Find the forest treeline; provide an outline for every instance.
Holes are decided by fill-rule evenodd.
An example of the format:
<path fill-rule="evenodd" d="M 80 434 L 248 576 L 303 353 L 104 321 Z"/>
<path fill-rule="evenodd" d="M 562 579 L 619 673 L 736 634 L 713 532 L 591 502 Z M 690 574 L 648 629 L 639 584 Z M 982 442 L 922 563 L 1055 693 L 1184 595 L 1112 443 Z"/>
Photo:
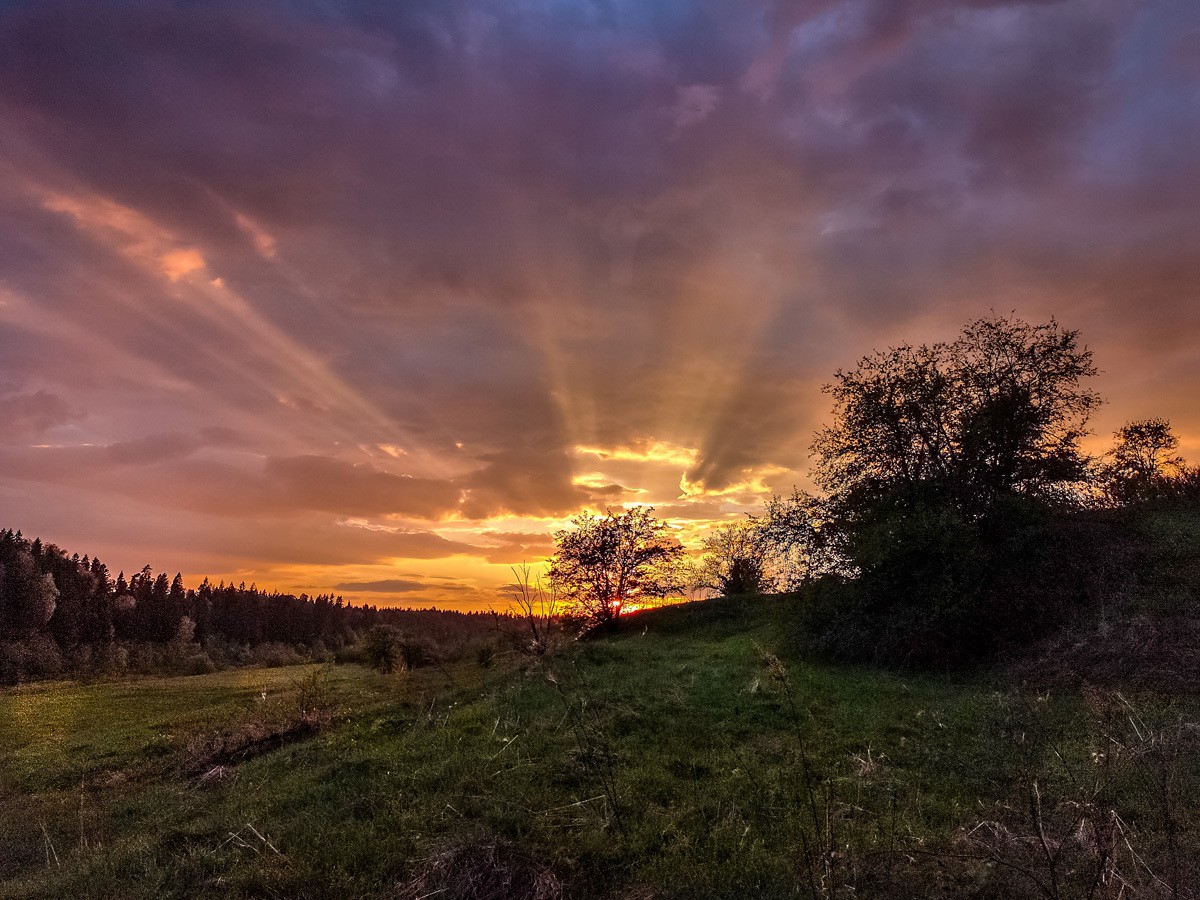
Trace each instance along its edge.
<path fill-rule="evenodd" d="M 429 609 L 382 609 L 369 605 L 353 605 L 332 594 L 302 595 L 262 591 L 254 585 L 203 582 L 188 589 L 179 573 L 172 578 L 147 566 L 127 579 L 122 571 L 114 578 L 101 559 L 75 554 L 10 529 L 0 531 L 0 684 L 65 675 L 196 674 L 238 664 L 277 665 L 344 658 L 375 662 L 379 653 L 406 647 L 410 661 L 416 645 L 405 645 L 406 635 L 419 635 L 423 657 L 494 633 L 504 616 Z"/>

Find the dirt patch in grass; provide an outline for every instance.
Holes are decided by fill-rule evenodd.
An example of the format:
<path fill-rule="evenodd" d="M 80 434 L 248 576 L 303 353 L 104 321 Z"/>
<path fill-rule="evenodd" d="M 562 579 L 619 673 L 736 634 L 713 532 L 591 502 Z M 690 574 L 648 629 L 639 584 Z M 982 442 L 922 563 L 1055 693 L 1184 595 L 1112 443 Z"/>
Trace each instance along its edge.
<path fill-rule="evenodd" d="M 223 780 L 231 774 L 231 767 L 296 742 L 313 737 L 330 725 L 334 718 L 329 677 L 327 670 L 315 670 L 293 684 L 294 696 L 287 700 L 267 702 L 265 692 L 260 706 L 248 712 L 236 723 L 215 731 L 197 732 L 187 739 L 183 749 L 183 773 L 204 783 Z"/>
<path fill-rule="evenodd" d="M 316 735 L 329 724 L 329 715 L 312 712 L 284 720 L 249 720 L 229 729 L 218 732 L 197 734 L 188 740 L 183 753 L 183 770 L 186 775 L 206 781 L 219 780 L 224 777 L 226 770 L 230 767 Z"/>

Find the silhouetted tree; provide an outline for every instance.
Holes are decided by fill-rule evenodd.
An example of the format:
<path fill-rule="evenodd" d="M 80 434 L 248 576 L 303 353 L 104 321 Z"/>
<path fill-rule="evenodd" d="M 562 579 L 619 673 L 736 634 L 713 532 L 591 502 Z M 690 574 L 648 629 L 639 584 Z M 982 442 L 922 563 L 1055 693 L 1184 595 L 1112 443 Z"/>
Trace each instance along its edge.
<path fill-rule="evenodd" d="M 0 566 L 0 627 L 17 634 L 32 634 L 44 628 L 53 616 L 59 595 L 52 572 L 42 570 L 39 564 L 44 550 L 39 540 L 35 542 L 38 552 L 34 555 L 32 546 L 17 538 L 6 547 L 5 559 Z"/>
<path fill-rule="evenodd" d="M 826 390 L 834 399 L 834 422 L 817 434 L 813 446 L 819 495 L 799 491 L 769 503 L 764 530 L 774 545 L 807 565 L 807 574 L 839 576 L 826 584 L 823 596 L 839 598 L 821 623 L 824 645 L 838 654 L 926 664 L 960 661 L 994 649 L 1007 640 L 1024 640 L 1053 618 L 1043 587 L 1059 567 L 1049 549 L 1056 540 L 1051 510 L 1072 506 L 1088 476 L 1090 459 L 1079 448 L 1089 417 L 1101 399 L 1083 383 L 1096 373 L 1091 352 L 1080 344 L 1078 333 L 1051 322 L 1035 326 L 1014 318 L 995 316 L 970 323 L 953 342 L 895 348 L 863 357 L 854 370 L 838 372 Z"/>
<path fill-rule="evenodd" d="M 59 594 L 52 573 L 46 572 L 36 579 L 24 605 L 24 626 L 32 631 L 40 630 L 49 623 L 54 614 Z"/>
<path fill-rule="evenodd" d="M 1179 443 L 1167 420 L 1158 417 L 1128 422 L 1114 433 L 1115 444 L 1101 466 L 1101 473 L 1104 489 L 1117 504 L 1125 504 L 1143 501 L 1170 494 L 1173 487 L 1188 474 L 1183 458 L 1176 453 Z"/>
<path fill-rule="evenodd" d="M 756 520 L 724 524 L 713 529 L 702 541 L 704 553 L 698 572 L 700 586 L 718 591 L 723 595 L 750 594 L 774 590 L 776 579 L 772 567 L 772 547 L 764 532 L 762 523 Z"/>
<path fill-rule="evenodd" d="M 1002 494 L 1046 495 L 1085 477 L 1088 459 L 1078 447 L 1091 413 L 1101 401 L 1097 394 L 1083 386 L 1083 380 L 1096 374 L 1090 350 L 1080 346 L 1078 332 L 1063 329 L 1054 321 L 1034 326 L 1015 318 L 991 317 L 966 326 L 956 341 L 915 347 L 906 345 L 865 356 L 854 370 L 836 372 L 835 381 L 824 388 L 834 399 L 835 422 L 818 433 L 813 445 L 818 461 L 815 480 L 827 495 L 839 501 L 845 512 L 917 489 L 925 497 L 943 496 L 970 519 L 985 514 L 995 499 Z"/>
<path fill-rule="evenodd" d="M 571 528 L 560 531 L 555 536 L 557 548 L 549 569 L 551 583 L 567 602 L 593 626 L 604 626 L 616 621 L 625 605 L 640 598 L 659 598 L 683 592 L 685 585 L 678 564 L 685 553 L 678 541 L 666 533 L 666 525 L 653 517 L 651 508 L 638 507 L 617 515 L 595 516 L 585 512 L 574 519 Z"/>
<path fill-rule="evenodd" d="M 557 587 L 552 583 L 548 587 L 543 584 L 541 573 L 535 575 L 528 563 L 511 567 L 515 579 L 507 590 L 517 610 L 518 617 L 523 620 L 528 632 L 528 641 L 525 645 L 526 650 L 535 655 L 545 654 L 550 648 L 558 612 L 559 600 Z"/>

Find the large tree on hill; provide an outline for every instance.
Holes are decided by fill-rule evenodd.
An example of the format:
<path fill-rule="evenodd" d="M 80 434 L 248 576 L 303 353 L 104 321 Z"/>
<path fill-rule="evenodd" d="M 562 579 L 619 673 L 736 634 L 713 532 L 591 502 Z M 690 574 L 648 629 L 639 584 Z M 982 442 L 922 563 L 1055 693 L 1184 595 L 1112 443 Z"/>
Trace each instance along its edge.
<path fill-rule="evenodd" d="M 834 400 L 833 422 L 818 432 L 813 442 L 819 495 L 801 492 L 769 502 L 763 529 L 776 548 L 790 552 L 810 574 L 861 571 L 865 557 L 886 546 L 897 521 L 917 508 L 937 507 L 969 524 L 985 520 L 1003 497 L 1042 498 L 1062 496 L 1087 476 L 1089 460 L 1079 446 L 1091 414 L 1101 401 L 1085 382 L 1097 373 L 1090 350 L 1080 344 L 1078 332 L 1060 327 L 1054 320 L 1035 326 L 1016 318 L 993 316 L 968 324 L 954 341 L 896 347 L 866 355 L 853 370 L 839 370 L 825 390 Z"/>
<path fill-rule="evenodd" d="M 651 508 L 637 507 L 620 514 L 597 516 L 585 512 L 573 520 L 572 527 L 556 532 L 555 539 L 557 548 L 549 569 L 551 583 L 564 599 L 593 625 L 602 626 L 616 622 L 626 604 L 641 598 L 660 598 L 684 591 L 686 582 L 679 565 L 685 553 L 678 541 L 666 533 L 666 524 L 653 517 Z"/>
<path fill-rule="evenodd" d="M 827 613 L 822 639 L 830 652 L 858 658 L 871 655 L 892 661 L 942 663 L 992 651 L 1003 639 L 1024 640 L 1053 616 L 1039 587 L 1062 565 L 1052 552 L 1057 533 L 1051 522 L 1058 501 L 1081 495 L 1076 490 L 1088 476 L 1090 460 L 1079 447 L 1090 416 L 1101 400 L 1085 383 L 1097 372 L 1077 333 L 1050 322 L 1033 325 L 1012 317 L 993 316 L 968 324 L 954 341 L 917 346 L 905 345 L 863 357 L 853 370 L 839 371 L 826 390 L 834 399 L 834 422 L 819 432 L 813 445 L 819 494 L 800 493 L 768 503 L 765 531 L 776 545 L 808 564 L 808 575 L 855 576 L 854 584 Z"/>

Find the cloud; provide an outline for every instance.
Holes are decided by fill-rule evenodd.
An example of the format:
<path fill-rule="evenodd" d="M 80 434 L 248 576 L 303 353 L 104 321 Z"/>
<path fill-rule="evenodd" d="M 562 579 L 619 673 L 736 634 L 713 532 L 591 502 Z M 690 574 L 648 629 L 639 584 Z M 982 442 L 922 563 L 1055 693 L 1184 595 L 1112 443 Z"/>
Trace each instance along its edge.
<path fill-rule="evenodd" d="M 672 110 L 672 117 L 677 129 L 682 129 L 699 124 L 708 118 L 717 108 L 721 95 L 721 90 L 718 86 L 696 84 L 678 88 L 676 103 Z"/>
<path fill-rule="evenodd" d="M 328 457 L 315 456 L 269 457 L 264 470 L 269 488 L 279 505 L 290 503 L 297 507 L 353 515 L 400 515 L 424 518 L 437 518 L 456 508 L 459 498 L 459 489 L 449 482 L 390 474 L 367 464 L 356 465 Z"/>
<path fill-rule="evenodd" d="M 476 590 L 467 586 L 439 583 L 428 583 L 403 579 L 385 579 L 376 581 L 354 582 L 345 582 L 335 585 L 335 590 L 350 592 L 409 593 L 420 591 L 428 591 L 432 590 L 443 593 L 464 592 L 471 593 Z"/>
<path fill-rule="evenodd" d="M 479 552 L 487 562 L 511 566 L 534 562 L 552 556 L 555 550 L 554 542 L 547 533 L 507 532 L 481 531 L 478 537 L 486 546 L 480 548 Z"/>
<path fill-rule="evenodd" d="M 7 528 L 14 525 L 72 551 L 101 556 L 113 570 L 135 571 L 148 562 L 157 569 L 256 581 L 261 585 L 280 585 L 282 577 L 297 579 L 315 569 L 325 574 L 323 584 L 346 579 L 326 574 L 344 569 L 349 576 L 364 566 L 395 566 L 398 560 L 438 562 L 470 559 L 480 554 L 478 547 L 415 528 L 383 530 L 358 528 L 321 514 L 296 513 L 280 518 L 226 517 L 215 519 L 174 508 L 157 507 L 101 490 L 72 485 L 38 485 L 34 491 L 18 485 L 4 487 L 2 494 Z"/>
<path fill-rule="evenodd" d="M 663 463 L 671 465 L 690 465 L 695 463 L 698 455 L 698 450 L 649 437 L 632 440 L 624 444 L 611 447 L 587 446 L 580 445 L 574 448 L 576 454 L 596 457 L 601 460 L 612 460 Z"/>
<path fill-rule="evenodd" d="M 283 516 L 310 510 L 348 517 L 380 517 L 436 520 L 462 516 L 481 518 L 504 514 L 543 516 L 571 512 L 589 496 L 570 485 L 569 464 L 561 452 L 548 473 L 539 454 L 530 457 L 521 452 L 488 455 L 486 465 L 458 478 L 442 479 L 389 473 L 368 462 L 355 463 L 334 457 L 311 455 L 260 458 L 240 452 L 228 458 L 205 448 L 242 450 L 241 442 L 221 430 L 200 435 L 161 434 L 109 444 L 22 448 L 0 453 L 8 477 L 53 484 L 104 485 L 109 489 L 146 502 L 220 516 Z"/>
<path fill-rule="evenodd" d="M 587 495 L 571 483 L 571 462 L 565 450 L 533 447 L 519 447 L 508 450 L 485 454 L 479 458 L 486 464 L 483 468 L 469 474 L 463 480 L 465 496 L 461 513 L 470 518 L 486 518 L 506 513 L 517 515 L 538 516 L 560 515 L 574 510 L 587 500 Z"/>
<path fill-rule="evenodd" d="M 171 281 L 177 281 L 189 273 L 203 269 L 206 264 L 202 254 L 194 248 L 183 249 L 171 251 L 162 257 L 161 262 L 164 272 Z"/>
<path fill-rule="evenodd" d="M 73 408 L 61 397 L 43 390 L 39 390 L 32 393 L 14 394 L 0 397 L 0 440 L 17 441 L 40 437 L 55 428 L 81 420 L 84 416 Z"/>
<path fill-rule="evenodd" d="M 85 454 L 89 454 L 94 450 L 102 450 L 104 462 L 122 466 L 145 466 L 185 458 L 195 451 L 200 445 L 198 440 L 188 435 L 171 433 L 155 435 L 132 440 L 113 443 L 102 448 L 83 448 Z M 63 448 L 69 453 L 71 448 Z"/>
<path fill-rule="evenodd" d="M 602 473 L 596 472 L 572 476 L 572 483 L 586 492 L 588 499 L 591 503 L 613 503 L 621 500 L 634 499 L 645 492 L 645 488 L 630 488 L 610 480 Z"/>

